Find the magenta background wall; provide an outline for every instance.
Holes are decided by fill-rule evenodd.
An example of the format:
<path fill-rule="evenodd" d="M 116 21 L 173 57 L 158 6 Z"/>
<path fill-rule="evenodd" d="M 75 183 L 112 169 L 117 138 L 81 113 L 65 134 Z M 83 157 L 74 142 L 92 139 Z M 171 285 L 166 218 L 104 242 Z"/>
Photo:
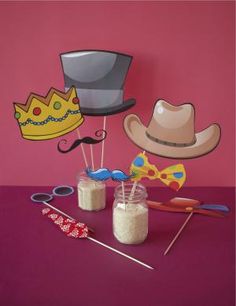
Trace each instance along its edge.
<path fill-rule="evenodd" d="M 0 60 L 0 80 L 1 88 L 0 111 L 0 185 L 42 185 L 75 184 L 75 174 L 83 169 L 84 165 L 80 148 L 66 155 L 58 153 L 56 149 L 58 139 L 44 142 L 33 142 L 22 139 L 14 117 L 13 102 L 25 102 L 31 91 L 45 95 L 51 86 L 64 90 L 64 83 L 59 54 L 63 52 L 82 49 L 106 49 L 131 54 L 134 58 L 127 79 L 125 97 L 136 97 L 137 105 L 127 112 L 107 118 L 107 127 L 109 134 L 105 144 L 105 166 L 111 168 L 119 168 L 126 171 L 135 155 L 141 151 L 126 137 L 122 127 L 122 122 L 125 115 L 132 112 L 138 114 L 146 125 L 149 121 L 153 105 L 157 98 L 163 98 L 176 105 L 186 102 L 192 102 L 196 109 L 196 131 L 200 131 L 213 122 L 218 122 L 222 128 L 222 135 L 220 146 L 210 154 L 200 158 L 183 161 L 187 171 L 187 186 L 234 186 L 234 150 L 235 132 L 234 123 L 235 119 L 234 80 L 234 2 L 137 2 L 56 2 L 26 3 L 0 2 L 0 35 L 1 39 Z M 103 118 L 87 118 L 86 123 L 81 128 L 81 135 L 90 135 L 97 127 L 101 128 Z M 177 161 L 149 155 L 151 161 L 161 169 Z M 101 145 L 95 147 L 96 165 L 99 166 Z M 73 132 L 66 138 L 70 140 L 75 139 L 77 133 Z M 155 182 L 159 186 L 163 185 L 159 182 Z"/>

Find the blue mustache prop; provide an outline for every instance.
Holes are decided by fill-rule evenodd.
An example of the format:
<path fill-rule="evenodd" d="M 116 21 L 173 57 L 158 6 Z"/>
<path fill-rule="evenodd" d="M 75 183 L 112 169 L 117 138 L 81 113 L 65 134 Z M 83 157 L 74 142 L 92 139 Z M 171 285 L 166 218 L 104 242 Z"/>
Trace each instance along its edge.
<path fill-rule="evenodd" d="M 95 171 L 91 171 L 93 170 L 89 169 L 90 168 L 86 169 L 86 174 L 92 179 L 98 181 L 105 181 L 109 179 L 113 179 L 111 180 L 116 181 L 122 182 L 120 181 L 125 181 L 129 180 L 132 176 L 133 175 L 126 175 L 123 171 L 115 169 L 116 170 L 110 171 L 110 170 L 106 168 L 102 168 Z"/>

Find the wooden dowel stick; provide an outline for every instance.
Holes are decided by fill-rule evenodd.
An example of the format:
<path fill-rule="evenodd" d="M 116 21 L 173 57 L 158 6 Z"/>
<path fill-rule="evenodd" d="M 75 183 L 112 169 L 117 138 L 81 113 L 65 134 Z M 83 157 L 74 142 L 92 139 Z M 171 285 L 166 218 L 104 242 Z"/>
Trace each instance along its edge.
<path fill-rule="evenodd" d="M 104 162 L 104 154 L 105 140 L 103 140 L 102 143 L 101 158 L 101 168 L 103 168 Z M 106 116 L 104 116 L 103 123 L 103 130 L 106 130 Z"/>
<path fill-rule="evenodd" d="M 123 181 L 121 182 L 122 188 L 122 194 L 123 200 L 123 204 L 127 204 L 125 202 L 125 193 L 124 182 Z"/>
<path fill-rule="evenodd" d="M 141 261 L 134 258 L 122 252 L 107 245 L 106 244 L 99 241 L 91 237 L 88 237 L 86 238 L 108 249 L 112 251 L 129 259 L 149 269 L 153 270 L 154 268 L 146 264 Z"/>
<path fill-rule="evenodd" d="M 132 257 L 114 248 L 113 248 L 106 244 L 98 240 L 88 236 L 87 239 L 104 247 L 114 252 L 131 260 L 149 269 L 153 270 L 154 268 L 148 265 L 143 262 Z M 52 209 L 56 211 L 70 219 L 74 221 L 75 220 L 77 220 L 70 216 L 58 209 L 48 203 L 44 201 L 41 203 L 43 203 Z M 89 230 L 94 232 L 95 231 L 89 228 Z"/>
<path fill-rule="evenodd" d="M 190 213 L 190 214 L 180 229 L 174 238 L 171 242 L 170 244 L 164 253 L 165 256 L 170 250 L 173 245 L 178 238 L 185 227 L 193 215 L 194 212 Z"/>
<path fill-rule="evenodd" d="M 83 143 L 80 144 L 82 152 L 82 153 L 84 160 L 86 168 L 88 168 L 88 164 L 85 152 L 84 148 Z M 81 138 L 80 132 L 78 128 L 77 131 L 78 138 Z"/>
<path fill-rule="evenodd" d="M 138 181 L 135 181 L 133 184 L 129 197 L 129 200 L 132 200 L 133 197 L 138 183 Z"/>
<path fill-rule="evenodd" d="M 132 200 L 134 194 L 138 183 L 138 181 L 135 181 L 133 184 L 129 197 L 129 200 Z M 145 150 L 141 153 L 145 154 L 147 152 Z"/>
<path fill-rule="evenodd" d="M 91 158 L 92 170 L 95 170 L 94 161 L 93 149 L 93 145 L 91 143 L 90 146 L 90 152 Z"/>

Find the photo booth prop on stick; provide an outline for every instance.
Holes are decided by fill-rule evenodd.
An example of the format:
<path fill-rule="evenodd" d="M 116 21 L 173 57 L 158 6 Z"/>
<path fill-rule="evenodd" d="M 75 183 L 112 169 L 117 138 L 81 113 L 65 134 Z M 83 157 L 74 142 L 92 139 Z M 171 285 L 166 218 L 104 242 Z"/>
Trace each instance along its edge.
<path fill-rule="evenodd" d="M 219 143 L 221 133 L 220 126 L 215 123 L 202 131 L 197 133 L 195 131 L 195 121 L 194 123 L 195 110 L 193 104 L 184 104 L 177 106 L 175 106 L 163 100 L 158 100 L 154 106 L 152 117 L 147 127 L 143 124 L 138 116 L 134 114 L 131 114 L 125 117 L 123 125 L 126 133 L 133 143 L 142 149 L 152 154 L 167 158 L 180 159 L 187 159 L 199 157 L 207 154 L 214 150 Z"/>
<path fill-rule="evenodd" d="M 170 166 L 161 171 L 158 170 L 156 166 L 149 163 L 148 158 L 144 152 L 143 153 L 139 153 L 132 163 L 130 168 L 131 180 L 135 182 L 139 181 L 144 178 L 151 179 L 149 180 L 154 180 L 158 179 L 162 181 L 166 185 L 173 190 L 178 191 L 182 187 L 186 180 L 186 172 L 183 164 L 178 164 Z"/>
<path fill-rule="evenodd" d="M 75 238 L 86 238 L 91 241 L 116 253 L 124 257 L 145 267 L 152 270 L 155 269 L 151 266 L 135 258 L 130 256 L 125 253 L 118 250 L 90 236 L 89 235 L 89 231 L 87 225 L 83 223 L 77 221 L 73 218 L 65 218 L 53 210 L 49 208 L 45 208 L 42 210 L 42 214 L 46 216 L 54 222 L 54 224 L 58 226 L 68 237 Z"/>
<path fill-rule="evenodd" d="M 175 197 L 169 201 L 164 203 L 148 200 L 147 203 L 150 208 L 156 209 L 161 211 L 170 212 L 176 212 L 185 213 L 192 212 L 203 215 L 217 217 L 221 217 L 225 216 L 224 213 L 228 213 L 229 211 L 228 207 L 226 205 L 216 204 L 205 204 L 198 200 L 191 199 L 178 197 Z"/>
<path fill-rule="evenodd" d="M 73 86 L 64 93 L 54 88 L 51 88 L 45 97 L 32 92 L 27 100 L 26 104 L 14 103 L 15 111 L 15 118 L 17 119 L 20 129 L 23 138 L 36 141 L 49 140 L 62 136 L 78 128 L 84 122 L 84 118 L 80 110 L 79 100 L 77 96 L 76 90 Z M 81 144 L 85 143 L 93 145 L 99 143 L 106 138 L 107 132 L 102 130 L 103 131 L 96 131 L 94 135 L 100 138 L 100 139 L 93 138 L 88 136 L 81 139 L 77 139 L 70 147 L 70 148 L 64 151 L 60 147 L 60 141 L 58 145 L 58 150 L 63 153 L 67 152 Z M 67 142 L 66 140 L 62 140 L 62 142 Z"/>
<path fill-rule="evenodd" d="M 69 218 L 65 218 L 51 209 L 49 208 L 45 208 L 42 210 L 42 214 L 46 216 L 54 222 L 54 224 L 58 225 L 61 230 L 69 237 L 78 238 L 87 238 L 88 236 L 88 227 L 84 223 L 78 222 Z"/>
<path fill-rule="evenodd" d="M 129 99 L 124 102 L 124 93 L 123 89 L 127 73 L 132 60 L 131 56 L 124 54 L 110 51 L 96 50 L 84 50 L 80 51 L 75 51 L 64 53 L 60 55 L 64 74 L 65 86 L 66 91 L 72 86 L 75 86 L 80 100 L 80 105 L 82 114 L 88 116 L 107 116 L 123 112 L 131 107 L 135 104 L 135 99 Z"/>
<path fill-rule="evenodd" d="M 147 201 L 149 207 L 155 209 L 162 211 L 170 212 L 174 212 L 189 213 L 189 215 L 169 245 L 164 253 L 165 256 L 170 250 L 192 217 L 195 213 L 204 215 L 208 216 L 219 217 L 223 217 L 229 212 L 229 208 L 225 205 L 215 204 L 204 204 L 197 200 L 185 198 L 174 198 L 169 201 L 165 203 L 158 202 L 152 201 Z"/>
<path fill-rule="evenodd" d="M 15 111 L 15 118 L 17 119 L 20 129 L 23 138 L 31 140 L 47 140 L 62 136 L 72 131 L 80 126 L 85 121 L 81 113 L 78 99 L 75 87 L 73 86 L 64 93 L 54 88 L 50 88 L 48 94 L 44 97 L 34 93 L 31 93 L 27 100 L 26 104 L 14 103 Z"/>
<path fill-rule="evenodd" d="M 106 130 L 106 116 L 117 114 L 126 111 L 136 103 L 134 98 L 124 101 L 124 84 L 132 59 L 130 55 L 110 51 L 100 50 L 82 50 L 78 51 L 67 52 L 60 55 L 65 83 L 65 89 L 75 86 L 80 100 L 81 111 L 84 116 L 104 116 L 103 123 L 103 130 Z M 102 140 L 101 159 L 100 168 L 103 168 L 104 162 L 104 151 L 105 142 Z M 93 170 L 95 170 L 93 151 L 92 147 L 90 145 L 90 152 Z M 83 151 L 83 146 L 80 147 Z"/>
<path fill-rule="evenodd" d="M 43 204 L 47 206 L 51 209 L 66 217 L 66 218 L 73 219 L 72 217 L 65 213 L 49 203 L 50 201 L 54 199 L 54 196 L 65 197 L 70 195 L 74 193 L 74 188 L 70 186 L 66 185 L 60 185 L 62 186 L 58 186 L 54 187 L 51 194 L 47 193 L 35 193 L 31 195 L 31 200 L 36 203 L 39 204 Z M 93 229 L 88 227 L 89 231 L 94 232 L 94 230 Z"/>
<path fill-rule="evenodd" d="M 86 169 L 86 174 L 92 179 L 96 181 L 105 181 L 109 179 L 113 179 L 111 180 L 120 182 L 129 180 L 132 176 L 133 175 L 128 175 L 123 172 L 123 171 L 116 169 L 112 171 L 106 168 L 102 168 L 95 171 L 92 171 L 90 168 Z"/>

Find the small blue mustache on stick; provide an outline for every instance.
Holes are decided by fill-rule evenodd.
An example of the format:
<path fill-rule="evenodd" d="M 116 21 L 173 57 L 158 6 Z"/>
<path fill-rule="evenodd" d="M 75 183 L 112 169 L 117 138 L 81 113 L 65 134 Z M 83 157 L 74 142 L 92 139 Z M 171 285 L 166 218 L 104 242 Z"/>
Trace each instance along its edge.
<path fill-rule="evenodd" d="M 105 181 L 109 179 L 111 179 L 114 181 L 125 181 L 129 180 L 132 176 L 133 175 L 126 175 L 123 171 L 115 169 L 116 170 L 110 171 L 110 170 L 106 168 L 102 168 L 95 171 L 92 171 L 90 168 L 86 169 L 86 174 L 92 179 L 98 181 Z"/>

